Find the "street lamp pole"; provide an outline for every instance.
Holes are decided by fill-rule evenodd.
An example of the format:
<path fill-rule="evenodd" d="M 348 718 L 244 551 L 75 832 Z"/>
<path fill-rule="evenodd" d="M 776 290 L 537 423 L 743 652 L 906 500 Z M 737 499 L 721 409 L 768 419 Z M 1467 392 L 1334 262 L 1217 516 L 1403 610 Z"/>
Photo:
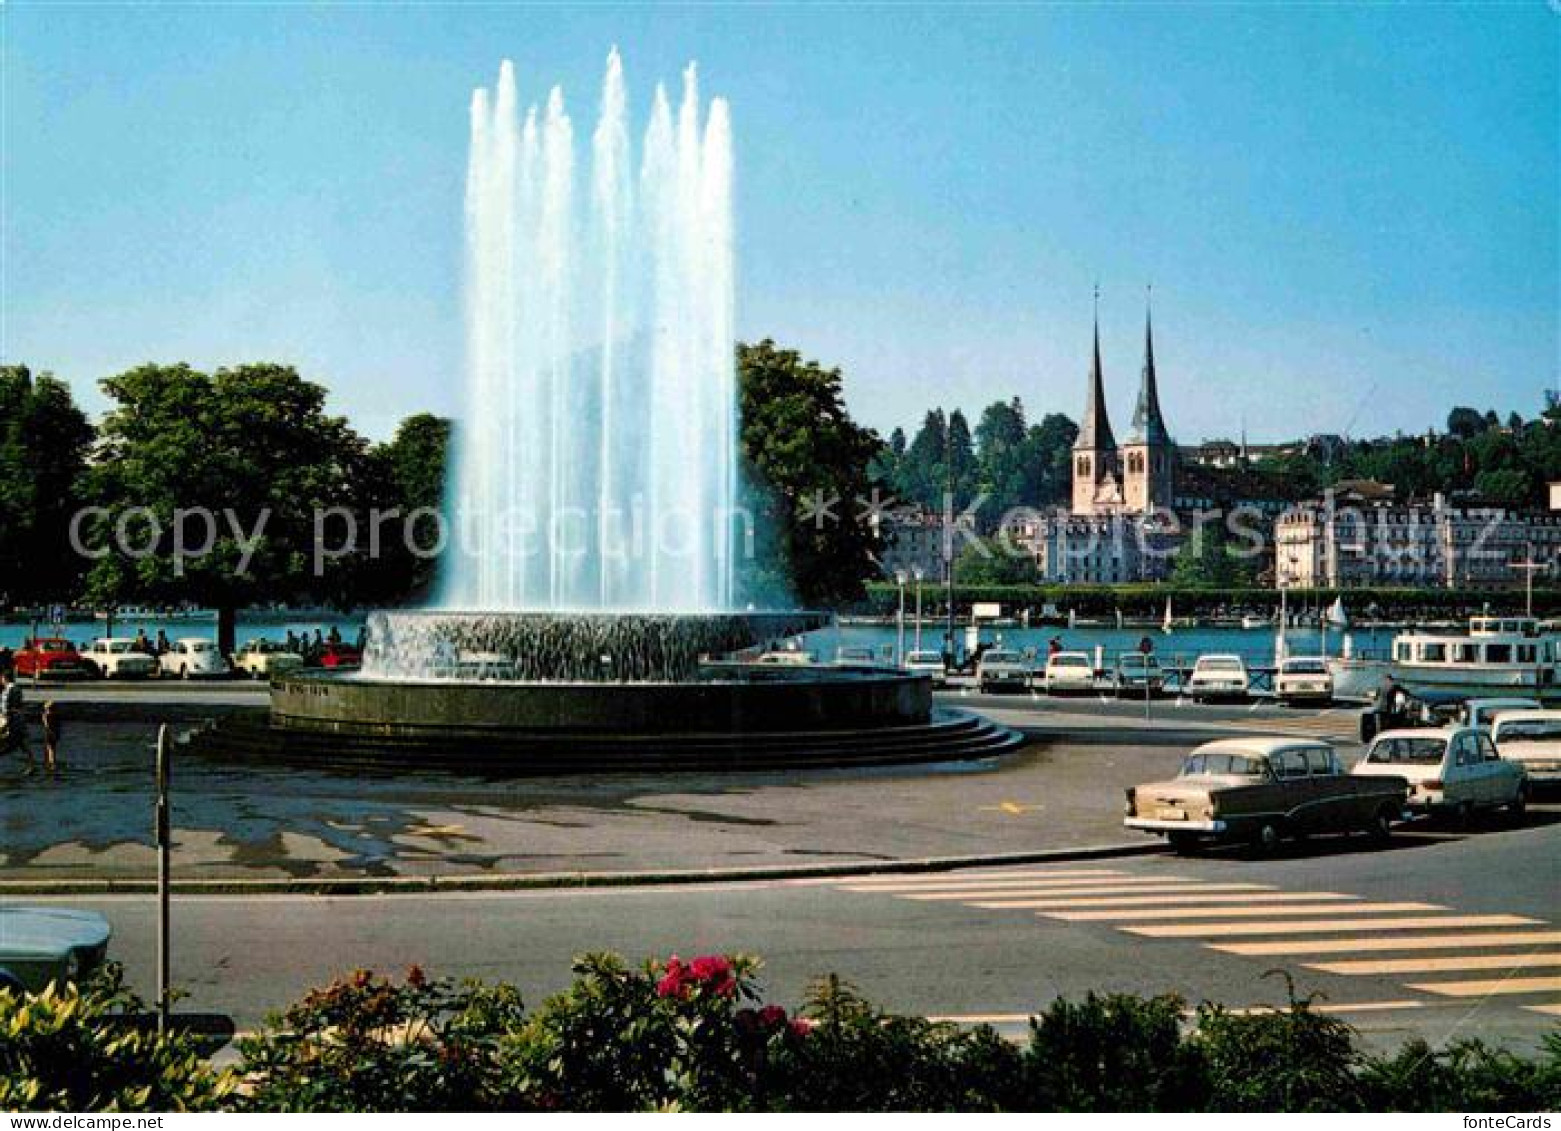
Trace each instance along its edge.
<path fill-rule="evenodd" d="M 915 616 L 914 649 L 919 652 L 922 647 L 922 583 L 925 571 L 922 565 L 918 564 L 911 569 L 916 584 L 915 591 Z"/>
<path fill-rule="evenodd" d="M 902 569 L 898 569 L 895 574 L 898 590 L 897 631 L 895 665 L 903 665 L 905 629 L 905 587 L 907 579 L 906 572 Z"/>

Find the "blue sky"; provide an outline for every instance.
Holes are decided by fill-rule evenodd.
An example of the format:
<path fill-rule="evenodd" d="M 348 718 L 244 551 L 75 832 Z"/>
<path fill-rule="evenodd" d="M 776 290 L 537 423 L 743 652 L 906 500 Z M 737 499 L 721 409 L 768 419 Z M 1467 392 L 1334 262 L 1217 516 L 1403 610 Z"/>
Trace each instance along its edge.
<path fill-rule="evenodd" d="M 377 437 L 414 410 L 457 411 L 461 386 L 461 231 L 467 100 L 510 56 L 529 97 L 561 81 L 578 120 L 590 119 L 608 46 L 623 50 L 633 105 L 642 113 L 654 82 L 699 59 L 705 89 L 731 100 L 738 145 L 739 333 L 772 337 L 843 368 L 852 411 L 878 429 L 913 424 L 930 403 L 978 407 L 1017 392 L 1034 412 L 1082 410 L 1092 286 L 1100 280 L 1106 374 L 1117 427 L 1125 428 L 1140 366 L 1144 284 L 1153 280 L 1162 396 L 1172 429 L 1184 443 L 1246 429 L 1255 440 L 1324 430 L 1367 434 L 1439 424 L 1455 402 L 1533 411 L 1558 378 L 1561 338 L 1561 15 L 1543 3 L 1425 7 L 1341 6 L 392 6 L 388 5 L 86 6 L 12 1 L 4 5 L 4 358 L 67 376 L 89 408 L 102 409 L 97 379 L 147 359 L 213 366 L 260 358 L 290 361 L 331 388 L 334 406 Z"/>

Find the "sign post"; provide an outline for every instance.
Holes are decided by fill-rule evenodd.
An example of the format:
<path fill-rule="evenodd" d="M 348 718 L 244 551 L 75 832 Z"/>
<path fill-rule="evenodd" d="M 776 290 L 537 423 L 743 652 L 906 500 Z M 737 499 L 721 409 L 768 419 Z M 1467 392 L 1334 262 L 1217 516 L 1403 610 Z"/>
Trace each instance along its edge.
<path fill-rule="evenodd" d="M 157 954 L 157 1000 L 159 1033 L 167 1033 L 169 1025 L 171 997 L 170 976 L 170 869 L 171 827 L 169 794 L 170 786 L 171 737 L 168 725 L 159 727 L 156 751 L 156 792 L 155 837 L 157 852 L 158 907 Z"/>

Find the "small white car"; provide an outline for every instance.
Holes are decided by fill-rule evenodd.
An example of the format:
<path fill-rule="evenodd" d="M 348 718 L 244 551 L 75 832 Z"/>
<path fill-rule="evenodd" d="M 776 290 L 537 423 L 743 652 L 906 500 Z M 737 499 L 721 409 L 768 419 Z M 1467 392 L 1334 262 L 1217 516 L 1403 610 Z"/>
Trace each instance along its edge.
<path fill-rule="evenodd" d="M 877 664 L 877 658 L 872 648 L 864 646 L 845 646 L 837 649 L 835 661 L 837 665 L 848 666 L 872 666 Z"/>
<path fill-rule="evenodd" d="M 1024 657 L 1018 652 L 1003 650 L 990 650 L 982 656 L 977 667 L 977 687 L 983 692 L 1005 688 L 1023 690 L 1028 688 L 1032 672 Z"/>
<path fill-rule="evenodd" d="M 1090 656 L 1084 652 L 1062 651 L 1049 655 L 1044 672 L 1044 683 L 1047 694 L 1093 691 L 1095 685 L 1095 670 Z"/>
<path fill-rule="evenodd" d="M 100 678 L 109 679 L 151 678 L 159 673 L 159 666 L 157 658 L 139 650 L 133 638 L 98 638 L 81 655 Z"/>
<path fill-rule="evenodd" d="M 302 667 L 304 663 L 302 656 L 287 650 L 284 644 L 262 639 L 255 639 L 246 642 L 231 658 L 234 671 L 256 680 L 267 679 L 293 671 Z"/>
<path fill-rule="evenodd" d="M 1116 679 L 1116 690 L 1119 695 L 1155 695 L 1160 693 L 1164 686 L 1164 673 L 1157 658 L 1151 653 L 1134 651 L 1121 653 L 1117 658 Z"/>
<path fill-rule="evenodd" d="M 1281 704 L 1292 705 L 1305 702 L 1320 703 L 1330 703 L 1334 693 L 1333 681 L 1324 658 L 1320 657 L 1290 657 L 1281 662 L 1275 676 L 1274 685 L 1275 696 Z"/>
<path fill-rule="evenodd" d="M 810 653 L 799 650 L 777 650 L 763 653 L 754 662 L 761 665 L 794 667 L 809 666 L 813 665 L 814 661 Z"/>
<path fill-rule="evenodd" d="M 1186 692 L 1196 703 L 1214 699 L 1246 699 L 1250 690 L 1250 677 L 1243 660 L 1235 654 L 1209 654 L 1198 657 L 1188 681 Z"/>
<path fill-rule="evenodd" d="M 201 638 L 182 638 L 171 643 L 168 650 L 159 660 L 163 674 L 183 679 L 226 677 L 230 672 L 229 666 L 214 641 Z"/>
<path fill-rule="evenodd" d="M 934 687 L 946 687 L 948 675 L 945 659 L 941 652 L 928 650 L 916 650 L 907 652 L 903 666 L 907 673 L 929 676 Z"/>
<path fill-rule="evenodd" d="M 1488 733 L 1502 758 L 1521 766 L 1532 783 L 1549 787 L 1561 785 L 1561 709 L 1500 712 L 1490 721 Z"/>
<path fill-rule="evenodd" d="M 1457 720 L 1459 724 L 1477 728 L 1488 728 L 1493 716 L 1499 713 L 1511 711 L 1539 710 L 1543 707 L 1539 701 L 1529 698 L 1508 697 L 1498 698 L 1472 698 L 1464 702 L 1457 711 Z"/>
<path fill-rule="evenodd" d="M 1514 813 L 1521 813 L 1527 804 L 1528 788 L 1523 766 L 1501 757 L 1487 733 L 1470 727 L 1452 727 L 1438 730 L 1418 729 L 1395 729 L 1376 736 L 1366 754 L 1351 771 L 1354 775 L 1401 777 L 1410 783 L 1406 806 L 1410 812 L 1422 814 L 1455 814 L 1465 819 L 1478 810 L 1505 808 Z"/>

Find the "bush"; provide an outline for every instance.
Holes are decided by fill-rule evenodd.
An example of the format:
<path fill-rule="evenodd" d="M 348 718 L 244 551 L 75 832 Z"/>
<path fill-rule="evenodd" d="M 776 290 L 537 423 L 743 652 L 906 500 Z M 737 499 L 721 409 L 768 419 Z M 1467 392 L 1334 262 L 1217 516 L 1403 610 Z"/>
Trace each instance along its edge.
<path fill-rule="evenodd" d="M 1422 1039 L 1411 1040 L 1393 1057 L 1368 1059 L 1360 1081 L 1364 1106 L 1370 1110 L 1416 1112 L 1473 1111 L 1552 1111 L 1561 1106 L 1561 1040 L 1552 1034 L 1547 1040 L 1547 1058 L 1528 1062 L 1506 1051 L 1490 1048 L 1478 1040 L 1457 1041 L 1441 1051 L 1432 1048 Z"/>
<path fill-rule="evenodd" d="M 1174 994 L 1147 999 L 1124 994 L 1099 997 L 1091 993 L 1081 1004 L 1059 999 L 1031 1023 L 1031 1038 L 1024 1059 L 1027 1098 L 1034 1109 L 1067 1112 L 1116 1111 L 1187 1111 L 1204 1109 L 1209 1099 L 1209 1080 L 1201 1045 L 1183 1039 L 1184 1002 Z"/>
<path fill-rule="evenodd" d="M 1297 998 L 1291 986 L 1289 1009 L 1237 1014 L 1216 1005 L 1200 1006 L 1195 1040 L 1205 1058 L 1211 1079 L 1210 1107 L 1217 1111 L 1264 1111 L 1287 1112 L 1354 1111 L 1364 1108 L 1354 1072 L 1360 1065 L 1351 1027 L 1311 1008 L 1311 998 Z"/>
<path fill-rule="evenodd" d="M 494 1059 L 500 1039 L 522 1022 L 523 1008 L 519 995 L 512 987 L 430 980 L 414 966 L 399 985 L 365 970 L 316 991 L 271 1020 L 255 1035 L 241 1041 L 242 1073 L 249 1091 L 241 1106 L 254 1111 L 366 1112 L 490 1110 L 503 1105 Z"/>
<path fill-rule="evenodd" d="M 157 1035 L 142 1001 L 124 989 L 120 967 L 111 964 L 85 985 L 52 985 L 40 994 L 26 995 L 0 988 L 0 1110 L 99 1112 L 161 1111 L 170 1112 L 205 1111 L 218 1109 L 234 1089 L 233 1079 L 206 1066 L 195 1037 L 185 1034 Z"/>

